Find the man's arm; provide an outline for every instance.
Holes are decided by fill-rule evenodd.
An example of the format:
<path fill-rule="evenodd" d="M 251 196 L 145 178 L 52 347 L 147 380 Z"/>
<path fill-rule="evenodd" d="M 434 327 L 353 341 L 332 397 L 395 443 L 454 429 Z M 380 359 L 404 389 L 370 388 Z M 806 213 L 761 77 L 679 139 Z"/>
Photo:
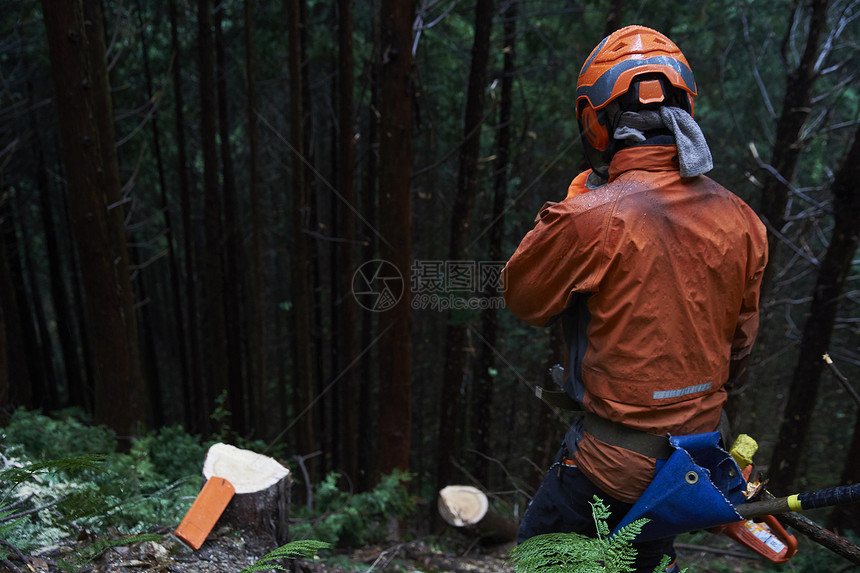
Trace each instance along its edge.
<path fill-rule="evenodd" d="M 593 292 L 604 269 L 603 240 L 608 211 L 602 201 L 588 207 L 570 196 L 566 201 L 545 204 L 537 216 L 535 227 L 524 238 L 502 272 L 506 305 L 515 315 L 532 325 L 543 326 L 568 307 L 574 292 Z"/>
<path fill-rule="evenodd" d="M 759 325 L 760 290 L 763 273 L 767 262 L 767 241 L 765 228 L 756 217 L 753 223 L 753 227 L 749 240 L 749 252 L 748 277 L 738 321 L 732 345 L 729 380 L 729 385 L 742 375 L 748 364 L 752 348 L 758 333 Z"/>

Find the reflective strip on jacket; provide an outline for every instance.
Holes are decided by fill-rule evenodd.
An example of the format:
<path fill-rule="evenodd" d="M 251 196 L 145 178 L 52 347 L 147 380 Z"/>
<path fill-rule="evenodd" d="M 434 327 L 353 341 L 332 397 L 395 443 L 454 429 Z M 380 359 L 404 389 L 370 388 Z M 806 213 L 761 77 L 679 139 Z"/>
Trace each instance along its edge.
<path fill-rule="evenodd" d="M 681 435 L 715 430 L 719 421 L 732 362 L 746 362 L 758 330 L 759 288 L 767 258 L 766 231 L 756 214 L 744 201 L 706 176 L 681 179 L 674 145 L 642 145 L 618 151 L 611 164 L 608 184 L 585 193 L 570 193 L 564 201 L 543 205 L 533 230 L 526 235 L 502 272 L 506 306 L 518 317 L 535 326 L 544 326 L 587 295 L 586 351 L 575 366 L 585 388 L 583 408 L 599 416 L 651 433 Z M 586 433 L 575 456 L 578 466 L 604 490 L 624 501 L 634 501 L 649 483 L 653 472 L 653 459 L 602 443 Z"/>

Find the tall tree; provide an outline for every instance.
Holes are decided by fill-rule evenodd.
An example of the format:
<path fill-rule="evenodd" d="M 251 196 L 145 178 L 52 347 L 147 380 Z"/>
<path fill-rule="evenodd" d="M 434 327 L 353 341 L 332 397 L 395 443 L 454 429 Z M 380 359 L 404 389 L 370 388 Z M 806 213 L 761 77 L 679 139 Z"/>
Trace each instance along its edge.
<path fill-rule="evenodd" d="M 69 191 L 70 206 L 86 296 L 86 304 L 95 370 L 95 421 L 111 427 L 121 436 L 131 436 L 144 421 L 146 413 L 144 383 L 141 374 L 136 325 L 123 214 L 121 190 L 114 133 L 112 107 L 105 55 L 105 46 L 101 2 L 77 0 L 65 2 L 44 0 L 42 6 L 49 47 Z"/>
<path fill-rule="evenodd" d="M 489 57 L 490 39 L 494 9 L 492 0 L 477 0 L 475 10 L 474 28 L 475 32 L 471 55 L 471 66 L 467 88 L 463 136 L 464 141 L 460 148 L 457 189 L 452 211 L 448 255 L 449 262 L 465 259 L 472 213 L 478 189 L 478 166 L 484 110 L 485 90 Z M 442 384 L 439 433 L 438 486 L 443 487 L 449 484 L 453 471 L 454 458 L 461 441 L 460 404 L 459 394 L 468 370 L 467 326 L 452 313 L 448 325 L 445 345 L 448 349 Z"/>
<path fill-rule="evenodd" d="M 37 401 L 44 393 L 45 374 L 43 366 L 44 358 L 36 327 L 36 323 L 25 280 L 25 265 L 21 254 L 27 249 L 20 244 L 15 205 L 16 195 L 10 187 L 0 188 L 0 243 L 4 249 L 3 253 L 9 273 L 6 278 L 10 290 L 4 301 L 9 330 L 6 339 L 13 343 L 20 355 L 12 355 L 17 373 L 11 381 L 16 387 L 16 394 L 25 401 L 17 403 L 30 408 L 42 407 Z"/>
<path fill-rule="evenodd" d="M 395 267 L 403 280 L 403 293 L 395 305 L 380 314 L 378 324 L 380 333 L 379 348 L 380 411 L 377 443 L 378 473 L 386 474 L 397 468 L 408 471 L 411 440 L 412 392 L 412 369 L 410 279 L 412 243 L 411 236 L 411 184 L 413 153 L 412 138 L 414 95 L 412 75 L 412 27 L 415 9 L 415 0 L 382 0 L 380 7 L 381 68 L 379 74 L 381 124 L 380 129 L 379 159 L 380 169 L 379 191 L 380 257 Z"/>
<path fill-rule="evenodd" d="M 204 228 L 206 249 L 204 256 L 204 288 L 205 298 L 203 314 L 206 318 L 206 333 L 207 369 L 206 374 L 209 390 L 208 401 L 204 402 L 207 411 L 211 411 L 215 400 L 228 390 L 228 365 L 226 331 L 224 311 L 224 274 L 222 265 L 223 239 L 222 211 L 217 142 L 217 93 L 214 58 L 215 50 L 212 31 L 211 0 L 198 0 L 197 10 L 198 26 L 198 47 L 200 115 L 200 135 L 203 163 Z"/>
<path fill-rule="evenodd" d="M 267 435 L 269 420 L 266 391 L 267 385 L 265 300 L 265 273 L 263 259 L 263 221 L 261 204 L 257 120 L 256 54 L 254 43 L 254 0 L 245 0 L 243 5 L 246 81 L 246 103 L 248 142 L 248 189 L 251 208 L 252 264 L 253 281 L 251 301 L 253 325 L 252 330 L 252 374 L 251 391 L 254 406 L 253 417 L 258 435 Z"/>
<path fill-rule="evenodd" d="M 604 37 L 608 36 L 620 28 L 622 20 L 623 14 L 624 0 L 612 0 L 609 11 L 607 15 L 606 24 L 604 30 Z"/>
<path fill-rule="evenodd" d="M 74 322 L 68 293 L 66 289 L 65 263 L 62 259 L 55 219 L 52 196 L 56 189 L 51 187 L 48 180 L 43 150 L 37 134 L 37 140 L 35 153 L 37 169 L 36 179 L 39 193 L 41 221 L 49 264 L 51 297 L 55 315 L 56 329 L 63 359 L 63 371 L 67 387 L 67 404 L 81 408 L 85 411 L 91 411 L 91 403 L 87 398 L 82 368 L 75 338 Z M 35 109 L 30 114 L 30 123 L 33 133 L 38 134 Z"/>
<path fill-rule="evenodd" d="M 360 252 L 363 261 L 376 259 L 377 247 L 377 236 L 375 232 L 378 226 L 377 206 L 379 170 L 379 142 L 380 120 L 378 113 L 379 108 L 379 72 L 381 65 L 380 15 L 379 0 L 372 0 L 371 34 L 372 46 L 368 67 L 369 103 L 367 110 L 367 130 L 363 140 L 367 149 L 360 195 L 360 202 L 364 225 L 360 234 L 362 245 Z M 360 316 L 359 340 L 362 351 L 358 362 L 356 375 L 359 381 L 359 394 L 357 404 L 359 414 L 357 435 L 361 437 L 356 447 L 360 458 L 372 462 L 361 466 L 357 482 L 360 492 L 371 489 L 373 476 L 376 472 L 374 455 L 377 441 L 371 438 L 377 435 L 374 424 L 376 419 L 374 406 L 378 403 L 372 399 L 378 380 L 374 373 L 375 362 L 371 346 L 373 338 L 375 313 L 363 312 Z"/>
<path fill-rule="evenodd" d="M 164 226 L 167 232 L 166 236 L 172 311 L 175 318 L 173 325 L 179 363 L 182 402 L 186 416 L 191 414 L 191 396 L 189 390 L 189 370 L 181 291 L 181 278 L 176 251 L 176 231 L 171 213 L 171 203 L 168 197 L 167 178 L 167 167 L 163 158 L 161 142 L 161 129 L 157 114 L 150 121 L 152 137 L 152 146 L 158 177 L 159 196 L 161 204 L 161 210 L 164 220 Z M 137 6 L 141 45 L 141 56 L 148 97 L 154 106 L 159 106 L 161 97 L 155 92 L 150 62 L 150 54 L 142 4 L 141 0 L 137 0 Z M 174 67 L 179 65 L 174 61 Z"/>
<path fill-rule="evenodd" d="M 806 144 L 800 132 L 810 114 L 814 83 L 820 75 L 820 62 L 819 53 L 821 40 L 827 29 L 827 15 L 829 0 L 812 0 L 804 5 L 810 14 L 804 51 L 796 67 L 789 71 L 787 79 L 781 114 L 778 120 L 769 171 L 766 175 L 761 197 L 760 213 L 768 225 L 769 261 L 762 282 L 762 297 L 769 289 L 771 280 L 778 268 L 776 253 L 781 240 L 780 235 L 786 222 L 786 210 L 789 204 L 790 188 L 801 152 Z M 800 10 L 793 10 L 791 21 L 783 41 L 783 59 L 787 64 L 789 59 L 788 50 L 791 35 L 796 31 L 794 19 L 800 14 Z"/>
<path fill-rule="evenodd" d="M 313 311 L 313 298 L 311 283 L 311 265 L 307 235 L 307 223 L 309 215 L 309 193 L 306 178 L 303 100 L 302 50 L 302 13 L 300 0 L 287 0 L 287 10 L 289 46 L 290 104 L 290 141 L 292 149 L 292 248 L 291 275 L 293 295 L 294 330 L 293 337 L 295 348 L 294 365 L 298 415 L 302 416 L 298 426 L 298 447 L 302 455 L 313 453 L 316 443 L 312 405 L 314 400 L 313 339 L 311 329 L 311 318 Z"/>
<path fill-rule="evenodd" d="M 503 24 L 503 65 L 497 129 L 496 133 L 493 190 L 493 204 L 488 234 L 487 261 L 493 262 L 502 261 L 502 243 L 504 235 L 504 218 L 507 196 L 508 176 L 510 160 L 511 127 L 513 96 L 513 84 L 515 72 L 517 0 L 509 1 L 501 13 Z M 484 312 L 481 317 L 481 341 L 475 377 L 477 382 L 473 398 L 472 410 L 476 413 L 475 435 L 475 448 L 481 454 L 490 455 L 490 439 L 492 432 L 492 401 L 494 377 L 491 372 L 495 364 L 499 311 L 492 309 Z M 481 483 L 487 484 L 488 464 L 479 464 L 474 475 Z M 496 285 L 488 283 L 484 294 L 488 298 L 501 296 Z"/>
<path fill-rule="evenodd" d="M 341 455 L 344 472 L 353 480 L 357 479 L 359 471 L 359 458 L 356 440 L 358 434 L 358 392 L 354 361 L 356 356 L 355 341 L 355 302 L 351 294 L 352 271 L 354 267 L 355 207 L 354 173 L 355 167 L 354 106 L 353 0 L 338 0 L 339 15 L 338 36 L 339 43 L 338 138 L 338 185 L 340 200 L 337 204 L 338 208 L 339 237 L 338 268 L 340 280 L 338 291 L 339 298 L 338 361 L 338 376 L 342 378 L 341 443 L 344 448 Z"/>
<path fill-rule="evenodd" d="M 188 367 L 189 373 L 183 394 L 184 398 L 185 414 L 189 429 L 194 432 L 204 432 L 208 423 L 206 406 L 208 393 L 202 378 L 199 336 L 198 303 L 194 248 L 194 230 L 191 201 L 191 186 L 189 182 L 185 130 L 184 101 L 182 83 L 182 55 L 177 4 L 177 0 L 169 0 L 169 12 L 171 32 L 171 49 L 173 57 L 172 75 L 174 99 L 175 137 L 177 156 L 178 191 L 180 196 L 180 203 L 183 234 L 182 239 L 182 248 L 184 259 L 185 294 L 188 341 Z"/>
<path fill-rule="evenodd" d="M 828 350 L 843 288 L 851 270 L 860 240 L 860 227 L 856 224 L 860 217 L 860 190 L 856 187 L 860 177 L 860 130 L 857 131 L 853 143 L 831 185 L 834 223 L 829 245 L 820 267 L 807 320 L 804 326 L 797 365 L 794 369 L 788 399 L 770 467 L 770 488 L 777 493 L 788 493 L 802 464 L 801 457 L 804 441 L 811 423 L 824 364 L 821 358 Z"/>
<path fill-rule="evenodd" d="M 246 435 L 246 397 L 243 368 L 244 357 L 242 340 L 241 305 L 244 284 L 240 274 L 240 246 L 239 211 L 233 155 L 230 139 L 231 129 L 229 114 L 225 40 L 223 36 L 223 20 L 227 3 L 222 3 L 216 12 L 214 25 L 215 35 L 218 105 L 218 124 L 220 140 L 224 218 L 223 236 L 221 240 L 223 245 L 225 325 L 225 341 L 227 348 L 229 403 L 232 428 L 241 435 Z"/>
<path fill-rule="evenodd" d="M 6 230 L 13 226 L 10 203 L 13 196 L 8 188 L 0 186 L 0 359 L 0 407 L 11 409 L 21 406 L 32 406 L 32 395 L 30 369 L 30 363 L 27 357 L 27 337 L 24 330 L 28 326 L 23 324 L 16 289 L 12 279 L 14 266 L 8 261 L 17 256 L 17 245 L 8 240 L 15 237 Z M 0 171 L 0 178 L 4 174 Z"/>

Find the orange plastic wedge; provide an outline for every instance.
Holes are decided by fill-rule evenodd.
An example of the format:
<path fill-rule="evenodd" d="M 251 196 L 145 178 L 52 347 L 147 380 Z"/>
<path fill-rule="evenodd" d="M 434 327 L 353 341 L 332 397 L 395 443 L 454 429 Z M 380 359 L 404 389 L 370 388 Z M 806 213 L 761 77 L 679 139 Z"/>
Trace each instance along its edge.
<path fill-rule="evenodd" d="M 175 532 L 176 536 L 195 550 L 199 549 L 232 498 L 235 493 L 234 487 L 228 480 L 218 477 L 213 477 L 206 482 L 190 508 L 179 525 Z"/>

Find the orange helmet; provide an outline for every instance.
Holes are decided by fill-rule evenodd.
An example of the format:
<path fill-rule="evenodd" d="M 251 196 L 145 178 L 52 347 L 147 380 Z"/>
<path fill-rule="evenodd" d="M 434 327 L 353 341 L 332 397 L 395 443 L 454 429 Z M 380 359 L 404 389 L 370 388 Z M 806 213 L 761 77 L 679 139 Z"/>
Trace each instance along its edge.
<path fill-rule="evenodd" d="M 576 109 L 582 135 L 589 145 L 601 152 L 607 150 L 611 140 L 605 108 L 612 101 L 619 100 L 623 110 L 659 105 L 675 105 L 683 108 L 693 115 L 693 98 L 696 94 L 696 86 L 693 74 L 686 59 L 678 47 L 667 37 L 655 30 L 642 26 L 635 25 L 620 29 L 603 39 L 586 60 L 579 74 L 576 91 Z"/>

